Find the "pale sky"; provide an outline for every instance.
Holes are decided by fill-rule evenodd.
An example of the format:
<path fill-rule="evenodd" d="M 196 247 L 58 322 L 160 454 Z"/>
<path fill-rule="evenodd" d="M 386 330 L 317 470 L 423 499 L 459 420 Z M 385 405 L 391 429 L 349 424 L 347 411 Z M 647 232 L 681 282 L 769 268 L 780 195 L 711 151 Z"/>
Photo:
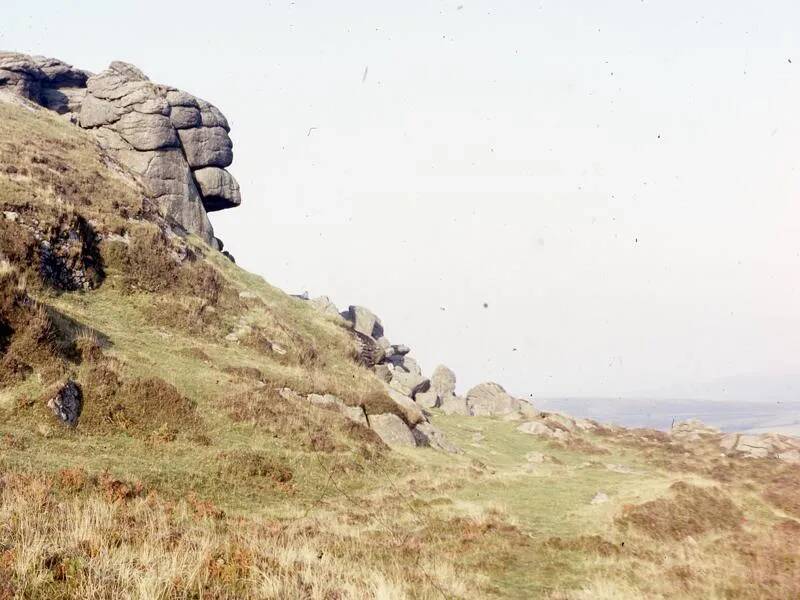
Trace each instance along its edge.
<path fill-rule="evenodd" d="M 116 58 L 137 64 L 152 80 L 187 90 L 216 104 L 231 122 L 235 156 L 231 170 L 242 184 L 243 207 L 211 216 L 217 233 L 240 264 L 290 293 L 329 294 L 338 305 L 363 304 L 381 316 L 390 340 L 408 344 L 428 372 L 441 361 L 457 371 L 460 392 L 482 380 L 496 380 L 518 395 L 622 395 L 726 377 L 800 373 L 800 97 L 799 4 L 795 1 L 480 1 L 152 2 L 5 0 L 0 28 L 0 48 L 52 56 L 96 72 Z"/>

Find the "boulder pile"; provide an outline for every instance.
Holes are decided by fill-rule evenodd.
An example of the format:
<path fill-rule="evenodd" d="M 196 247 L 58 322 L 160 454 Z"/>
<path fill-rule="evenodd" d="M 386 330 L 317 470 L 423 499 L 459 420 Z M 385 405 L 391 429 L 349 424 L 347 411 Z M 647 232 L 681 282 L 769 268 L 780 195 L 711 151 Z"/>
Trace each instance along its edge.
<path fill-rule="evenodd" d="M 392 343 L 386 335 L 381 319 L 369 309 L 354 304 L 341 313 L 327 296 L 309 299 L 305 296 L 296 296 L 320 312 L 344 321 L 358 342 L 360 363 L 372 370 L 383 383 L 386 393 L 394 402 L 403 418 L 395 414 L 373 415 L 368 416 L 369 424 L 388 445 L 429 446 L 452 452 L 460 452 L 430 421 L 433 409 L 440 409 L 443 413 L 467 416 L 501 416 L 512 419 L 530 418 L 538 414 L 528 402 L 509 395 L 498 383 L 487 383 L 476 386 L 463 397 L 456 393 L 456 374 L 444 365 L 437 366 L 430 377 L 426 376 L 419 364 L 411 355 L 411 349 L 403 344 Z"/>
<path fill-rule="evenodd" d="M 55 59 L 4 52 L 0 54 L 0 94 L 12 94 L 63 115 L 77 125 L 93 132 L 98 142 L 108 154 L 139 177 L 164 217 L 186 231 L 198 236 L 211 246 L 221 250 L 223 245 L 215 237 L 207 213 L 237 206 L 241 203 L 239 184 L 226 169 L 233 161 L 229 124 L 223 114 L 210 103 L 178 89 L 153 83 L 136 66 L 116 61 L 100 74 L 92 74 Z"/>

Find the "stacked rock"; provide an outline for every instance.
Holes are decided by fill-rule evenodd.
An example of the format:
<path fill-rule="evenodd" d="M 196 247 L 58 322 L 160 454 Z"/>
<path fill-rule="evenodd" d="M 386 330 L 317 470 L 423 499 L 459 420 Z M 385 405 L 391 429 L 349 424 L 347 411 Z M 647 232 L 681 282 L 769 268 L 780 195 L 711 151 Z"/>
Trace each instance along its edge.
<path fill-rule="evenodd" d="M 210 245 L 221 250 L 221 244 L 215 237 L 207 213 L 241 205 L 239 183 L 224 169 L 232 163 L 233 155 L 228 122 L 222 113 L 210 103 L 177 89 L 152 83 L 135 65 L 113 61 L 107 70 L 95 75 L 76 69 L 58 60 L 12 53 L 0 53 L 0 89 L 22 97 L 66 116 L 81 127 L 92 131 L 103 148 L 122 164 L 140 177 L 151 198 L 156 201 L 161 213 L 186 231 L 197 235 Z"/>

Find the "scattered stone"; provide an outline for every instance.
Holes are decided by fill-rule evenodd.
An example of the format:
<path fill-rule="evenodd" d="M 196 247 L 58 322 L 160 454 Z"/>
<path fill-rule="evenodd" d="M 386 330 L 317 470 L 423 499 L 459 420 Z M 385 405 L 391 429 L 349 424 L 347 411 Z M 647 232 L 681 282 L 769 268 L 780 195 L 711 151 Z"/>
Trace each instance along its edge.
<path fill-rule="evenodd" d="M 523 433 L 555 439 L 563 442 L 569 438 L 569 433 L 561 429 L 552 429 L 543 422 L 539 421 L 529 421 L 521 424 L 516 430 Z"/>
<path fill-rule="evenodd" d="M 525 454 L 526 461 L 529 463 L 541 464 L 549 462 L 553 462 L 553 458 L 540 452 L 532 451 Z"/>
<path fill-rule="evenodd" d="M 390 447 L 416 447 L 416 440 L 412 431 L 404 421 L 396 415 L 391 413 L 372 415 L 369 418 L 369 425 L 382 440 Z"/>
<path fill-rule="evenodd" d="M 670 431 L 670 435 L 678 439 L 686 441 L 699 441 L 705 436 L 719 435 L 721 433 L 719 429 L 706 425 L 701 421 L 697 419 L 691 419 L 679 422 L 673 424 Z"/>
<path fill-rule="evenodd" d="M 73 428 L 77 425 L 83 406 L 83 398 L 81 389 L 74 381 L 70 380 L 65 383 L 53 397 L 48 400 L 47 405 L 61 422 Z"/>
<path fill-rule="evenodd" d="M 610 471 L 622 474 L 636 474 L 636 471 L 625 465 L 619 464 L 605 464 L 606 469 Z"/>

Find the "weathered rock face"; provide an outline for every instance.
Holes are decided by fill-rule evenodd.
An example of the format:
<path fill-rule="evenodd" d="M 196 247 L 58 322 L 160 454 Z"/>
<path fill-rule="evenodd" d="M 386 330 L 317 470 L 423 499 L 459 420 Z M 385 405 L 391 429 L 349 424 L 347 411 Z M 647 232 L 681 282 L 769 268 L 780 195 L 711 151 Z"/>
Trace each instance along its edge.
<path fill-rule="evenodd" d="M 241 205 L 241 195 L 238 182 L 224 169 L 231 164 L 233 156 L 228 122 L 216 107 L 185 92 L 151 82 L 138 68 L 123 62 L 112 62 L 108 69 L 95 75 L 74 68 L 58 60 L 13 53 L 0 53 L 0 90 L 8 91 L 69 117 L 75 123 L 94 132 L 100 144 L 116 159 L 140 177 L 163 215 L 188 232 L 196 234 L 208 244 L 220 248 L 206 213 Z"/>
<path fill-rule="evenodd" d="M 387 414 L 374 415 L 370 416 L 369 421 L 371 427 L 386 444 L 391 447 L 405 446 L 416 447 L 416 441 L 413 432 L 404 421 L 394 414 L 386 413 Z"/>
<path fill-rule="evenodd" d="M 431 377 L 431 385 L 432 391 L 436 392 L 441 399 L 455 394 L 456 386 L 456 374 L 450 369 L 444 365 L 440 365 L 435 368 Z"/>
<path fill-rule="evenodd" d="M 796 463 L 800 462 L 800 439 L 773 433 L 763 434 L 746 434 L 730 433 L 720 437 L 720 447 L 729 454 L 742 456 L 746 458 L 775 458 L 788 462 Z"/>
<path fill-rule="evenodd" d="M 472 415 L 477 416 L 496 416 L 509 414 L 519 410 L 521 403 L 518 399 L 514 398 L 507 393 L 501 385 L 494 383 L 483 383 L 471 389 L 467 394 L 467 401 Z"/>

